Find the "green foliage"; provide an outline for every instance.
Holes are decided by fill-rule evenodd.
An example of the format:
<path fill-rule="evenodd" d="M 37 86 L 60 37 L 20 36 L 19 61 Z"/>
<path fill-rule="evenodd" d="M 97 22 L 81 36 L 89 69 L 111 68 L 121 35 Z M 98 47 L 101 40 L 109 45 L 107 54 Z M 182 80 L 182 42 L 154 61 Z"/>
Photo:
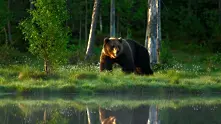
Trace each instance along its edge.
<path fill-rule="evenodd" d="M 219 20 L 220 14 L 218 10 L 217 1 L 205 0 L 196 1 L 186 0 L 168 0 L 161 3 L 162 37 L 165 41 L 165 37 L 170 41 L 179 41 L 192 44 L 197 43 L 209 46 L 210 50 L 214 52 L 221 51 L 219 46 L 221 42 L 220 34 L 221 32 L 221 26 Z M 50 4 L 51 1 L 41 1 L 42 7 L 44 4 L 44 9 L 41 9 L 38 5 L 35 5 L 36 9 L 36 14 L 31 14 L 32 17 L 26 20 L 27 24 L 25 29 L 22 27 L 25 32 L 33 32 L 32 38 L 42 36 L 42 37 L 39 41 L 45 42 L 44 40 L 47 33 L 48 42 L 58 38 L 51 36 L 54 35 L 60 37 L 54 32 L 58 32 L 53 28 L 57 28 L 58 26 L 51 28 L 47 26 L 51 24 L 55 26 L 55 22 L 63 21 L 61 25 L 64 25 L 64 21 L 57 18 L 66 19 L 68 27 L 71 27 L 72 34 L 71 38 L 79 39 L 81 33 L 81 39 L 85 38 L 85 29 L 90 27 L 91 15 L 93 7 L 93 1 L 87 1 L 87 14 L 86 11 L 86 2 L 81 0 L 76 0 L 62 1 L 67 3 L 67 8 L 68 12 L 65 10 L 60 12 L 61 8 L 57 0 Z M 146 27 L 147 9 L 147 0 L 121 0 L 116 2 L 116 28 L 117 35 L 125 38 L 129 37 L 139 41 L 144 44 L 145 31 Z M 1 0 L 0 3 L 0 44 L 4 44 L 5 40 L 4 27 L 7 29 L 7 21 L 11 20 L 13 41 L 12 45 L 20 50 L 26 51 L 27 44 L 24 45 L 23 37 L 20 31 L 16 28 L 18 22 L 29 14 L 26 11 L 30 4 L 28 0 L 22 1 L 13 1 L 11 4 L 10 12 L 7 7 L 7 1 Z M 106 0 L 101 2 L 101 11 L 103 30 L 102 34 L 108 36 L 110 23 L 109 24 L 110 16 L 109 9 L 110 5 L 110 1 Z M 56 16 L 54 19 L 48 18 L 43 20 L 47 15 Z M 60 29 L 60 35 L 66 36 L 62 32 L 67 30 L 65 29 Z M 35 52 L 39 50 L 32 49 L 31 51 Z M 50 44 L 44 45 L 49 48 Z M 41 30 L 45 29 L 44 34 Z M 33 22 L 35 24 L 32 29 Z M 87 25 L 85 24 L 87 18 Z M 81 50 L 81 47 L 77 48 Z M 48 12 L 45 10 L 48 9 Z M 60 7 L 60 9 L 56 8 Z M 37 9 L 41 10 L 41 12 Z"/>
<path fill-rule="evenodd" d="M 216 63 L 219 64 L 221 63 L 221 53 L 217 53 L 212 56 L 208 58 L 208 60 Z"/>
<path fill-rule="evenodd" d="M 68 124 L 69 122 L 70 121 L 66 118 L 61 115 L 63 114 L 59 114 L 61 113 L 55 109 L 55 110 L 51 112 L 51 118 L 47 120 L 44 120 L 38 123 L 39 124 L 46 124 L 44 123 L 51 124 L 57 124 L 59 123 L 62 124 L 60 123 L 64 124 Z M 46 108 L 45 111 L 47 110 Z"/>
<path fill-rule="evenodd" d="M 128 38 L 139 38 L 145 35 L 145 31 L 144 33 L 145 28 L 144 27 L 145 23 L 144 18 L 146 18 L 146 9 L 147 1 L 143 0 L 139 1 L 131 0 L 132 1 L 125 0 L 121 0 L 123 1 L 117 1 L 116 4 L 116 15 L 118 15 L 116 18 L 120 19 L 118 20 L 120 21 L 115 23 L 119 23 L 119 29 L 117 30 L 121 31 L 116 33 L 121 33 L 117 35 L 123 37 Z M 143 28 L 141 32 L 140 29 L 142 28 Z M 111 5 L 109 4 L 108 4 L 106 5 Z M 126 22 L 128 23 L 125 23 Z"/>
<path fill-rule="evenodd" d="M 218 53 L 214 54 L 206 59 L 207 62 L 217 63 L 217 64 L 221 63 L 221 53 Z"/>
<path fill-rule="evenodd" d="M 72 45 L 69 49 L 69 62 L 72 64 L 76 64 L 82 62 L 84 62 L 85 56 L 86 47 L 87 47 L 86 43 L 83 42 L 82 44 L 78 45 Z M 101 51 L 101 46 L 94 46 L 93 53 L 89 60 L 86 62 L 91 63 L 95 63 L 99 62 L 99 59 Z"/>
<path fill-rule="evenodd" d="M 6 24 L 8 19 L 9 13 L 7 10 L 7 6 L 5 1 L 1 0 L 0 3 L 0 29 L 2 29 Z"/>
<path fill-rule="evenodd" d="M 170 49 L 171 51 L 170 46 L 170 42 L 166 40 L 162 40 L 161 42 L 160 55 L 160 62 L 163 63 L 170 63 L 172 58 L 172 55 Z"/>
<path fill-rule="evenodd" d="M 6 45 L 2 45 L 1 47 L 0 45 L 0 64 L 10 64 L 15 63 L 19 64 L 23 59 L 24 61 L 24 54 L 23 54 L 14 48 L 10 46 Z"/>
<path fill-rule="evenodd" d="M 64 26 L 64 24 L 68 17 L 66 7 L 66 1 L 64 0 L 46 0 L 48 1 L 37 0 L 34 5 L 35 5 L 36 9 L 29 11 L 31 16 L 27 19 L 21 22 L 19 27 L 22 31 L 24 35 L 26 40 L 28 40 L 30 45 L 29 47 L 29 51 L 40 58 L 45 60 L 50 61 L 51 64 L 54 65 L 65 62 L 67 58 L 66 56 L 67 50 L 67 43 L 69 38 L 68 34 L 69 32 L 68 28 Z"/>

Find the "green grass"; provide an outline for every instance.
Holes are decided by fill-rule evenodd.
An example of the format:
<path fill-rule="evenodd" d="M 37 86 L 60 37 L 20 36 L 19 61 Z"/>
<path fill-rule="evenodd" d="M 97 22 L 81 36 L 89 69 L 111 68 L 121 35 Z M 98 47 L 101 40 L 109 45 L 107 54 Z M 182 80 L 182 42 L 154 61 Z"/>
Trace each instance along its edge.
<path fill-rule="evenodd" d="M 136 93 L 140 94 L 148 92 L 149 93 L 163 94 L 168 93 L 206 93 L 221 92 L 221 67 L 219 58 L 221 54 L 213 54 L 209 53 L 201 54 L 197 53 L 193 54 L 187 52 L 183 52 L 176 50 L 172 50 L 172 57 L 169 64 L 159 65 L 153 68 L 155 72 L 153 76 L 140 76 L 132 74 L 125 74 L 118 68 L 114 69 L 113 73 L 108 72 L 104 72 L 100 73 L 98 65 L 92 65 L 79 63 L 78 65 L 72 65 L 62 66 L 57 69 L 50 75 L 46 75 L 42 70 L 42 62 L 31 59 L 28 56 L 24 57 L 25 62 L 22 63 L 0 64 L 0 92 L 9 93 L 7 92 L 26 93 L 50 92 L 57 93 L 84 93 L 88 94 L 99 93 Z"/>
<path fill-rule="evenodd" d="M 0 90 L 3 92 L 18 92 L 22 93 L 37 92 L 52 92 L 75 93 L 105 93 L 112 92 L 116 93 L 123 92 L 141 93 L 148 92 L 183 92 L 192 93 L 203 92 L 207 93 L 212 92 L 220 92 L 221 86 L 221 79 L 219 75 L 221 75 L 221 71 L 213 72 L 193 72 L 185 70 L 171 69 L 160 70 L 156 72 L 153 76 L 139 76 L 132 74 L 127 75 L 122 73 L 120 69 L 116 69 L 111 73 L 107 72 L 101 73 L 98 70 L 97 66 L 83 67 L 73 66 L 62 68 L 56 71 L 54 75 L 46 75 L 44 72 L 35 70 L 25 67 L 26 70 L 23 68 L 16 70 L 13 66 L 9 68 L 0 68 Z"/>

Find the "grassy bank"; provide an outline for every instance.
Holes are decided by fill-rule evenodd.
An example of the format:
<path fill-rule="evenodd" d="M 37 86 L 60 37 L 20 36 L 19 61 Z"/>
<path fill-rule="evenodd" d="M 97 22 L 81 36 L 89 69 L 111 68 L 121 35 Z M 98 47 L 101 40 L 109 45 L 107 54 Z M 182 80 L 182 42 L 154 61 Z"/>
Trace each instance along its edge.
<path fill-rule="evenodd" d="M 149 93 L 163 94 L 168 93 L 206 93 L 221 92 L 221 54 L 219 53 L 216 54 L 207 52 L 202 52 L 202 50 L 195 50 L 197 49 L 188 47 L 181 50 L 171 49 L 171 53 L 165 54 L 164 58 L 170 57 L 168 64 L 158 65 L 153 68 L 154 72 L 155 72 L 153 76 L 140 76 L 132 74 L 127 75 L 121 72 L 121 71 L 118 67 L 111 73 L 106 72 L 102 73 L 99 72 L 99 66 L 95 65 L 78 63 L 77 65 L 68 65 L 57 68 L 51 75 L 47 75 L 42 71 L 43 67 L 41 67 L 42 63 L 31 57 L 23 56 L 20 54 L 16 57 L 19 58 L 18 62 L 14 61 L 9 64 L 0 64 L 0 92 L 7 93 L 43 93 L 41 92 L 50 93 L 85 93 L 89 94 L 98 93 L 138 93 L 136 94 Z M 183 51 L 190 51 L 188 52 L 181 52 Z"/>
<path fill-rule="evenodd" d="M 155 74 L 152 76 L 139 76 L 132 74 L 127 75 L 122 73 L 120 69 L 116 69 L 111 73 L 106 72 L 101 74 L 97 65 L 90 66 L 88 65 L 81 64 L 74 66 L 68 66 L 62 67 L 57 70 L 51 75 L 47 75 L 43 72 L 36 68 L 29 67 L 28 65 L 18 65 L 4 66 L 0 68 L 0 91 L 3 92 L 33 93 L 36 92 L 50 92 L 73 93 L 136 93 L 143 93 L 147 92 L 158 93 L 168 93 L 172 92 L 185 93 L 202 93 L 221 92 L 221 70 L 217 67 L 208 67 L 203 63 L 199 65 L 197 64 L 183 64 L 176 61 L 176 64 L 168 66 L 162 66 L 155 70 Z"/>

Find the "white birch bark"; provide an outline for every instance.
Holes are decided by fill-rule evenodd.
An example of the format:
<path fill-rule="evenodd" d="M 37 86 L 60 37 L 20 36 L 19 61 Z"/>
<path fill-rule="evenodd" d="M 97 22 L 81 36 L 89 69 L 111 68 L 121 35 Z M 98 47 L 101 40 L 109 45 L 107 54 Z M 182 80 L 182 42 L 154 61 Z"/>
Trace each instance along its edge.
<path fill-rule="evenodd" d="M 95 0 L 94 3 L 93 11 L 92 15 L 92 19 L 91 24 L 90 33 L 89 35 L 87 48 L 86 53 L 85 60 L 89 59 L 89 58 L 92 54 L 92 49 L 94 44 L 95 34 L 96 25 L 98 16 L 98 12 L 99 8 L 100 0 Z"/>
<path fill-rule="evenodd" d="M 156 1 L 157 15 L 157 41 L 156 45 L 157 55 L 157 62 L 159 65 L 160 61 L 160 50 L 161 46 L 160 48 L 161 44 L 161 0 L 156 0 L 157 2 Z"/>
<path fill-rule="evenodd" d="M 155 65 L 155 64 L 160 62 L 160 51 L 161 33 L 161 26 L 160 9 L 160 0 L 148 0 L 147 23 L 146 33 L 145 42 L 145 47 L 148 49 L 150 57 L 150 61 L 151 65 Z"/>
<path fill-rule="evenodd" d="M 156 106 L 157 105 L 151 105 L 149 109 L 149 117 L 147 123 L 148 124 L 160 124 L 160 122 L 158 118 L 158 110 Z"/>
<path fill-rule="evenodd" d="M 157 52 L 156 48 L 157 32 L 157 13 L 156 4 L 156 0 L 149 0 L 148 3 L 148 11 L 147 26 L 145 42 L 145 47 L 148 49 L 150 57 L 150 64 L 153 65 L 157 63 Z"/>
<path fill-rule="evenodd" d="M 90 110 L 91 109 L 87 107 L 86 109 L 87 113 L 87 116 L 88 124 L 95 124 L 95 117 L 94 113 Z"/>

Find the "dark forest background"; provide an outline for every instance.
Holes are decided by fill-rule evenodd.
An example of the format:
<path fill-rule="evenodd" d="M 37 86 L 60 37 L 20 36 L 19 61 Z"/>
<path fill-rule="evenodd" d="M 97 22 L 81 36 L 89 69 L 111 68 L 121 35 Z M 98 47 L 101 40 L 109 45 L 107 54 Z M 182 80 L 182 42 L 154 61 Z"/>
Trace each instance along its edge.
<path fill-rule="evenodd" d="M 161 3 L 162 9 L 161 7 L 162 40 L 166 40 L 171 43 L 194 44 L 201 46 L 206 46 L 210 51 L 214 52 L 221 51 L 221 11 L 220 0 L 162 0 Z M 0 45 L 9 44 L 18 50 L 22 52 L 28 51 L 28 42 L 24 40 L 22 33 L 18 26 L 20 22 L 29 16 L 28 10 L 32 7 L 29 0 L 1 0 L 0 5 Z M 136 40 L 143 44 L 144 44 L 146 27 L 147 11 L 147 0 L 121 0 L 116 2 L 116 35 L 125 38 L 131 38 Z M 93 5 L 94 0 L 67 0 L 67 5 L 69 18 L 66 24 L 71 30 L 69 46 L 77 49 L 80 43 L 86 47 L 90 28 Z M 96 45 L 99 45 L 103 43 L 103 37 L 109 36 L 110 18 L 110 0 L 102 0 L 96 31 Z"/>

